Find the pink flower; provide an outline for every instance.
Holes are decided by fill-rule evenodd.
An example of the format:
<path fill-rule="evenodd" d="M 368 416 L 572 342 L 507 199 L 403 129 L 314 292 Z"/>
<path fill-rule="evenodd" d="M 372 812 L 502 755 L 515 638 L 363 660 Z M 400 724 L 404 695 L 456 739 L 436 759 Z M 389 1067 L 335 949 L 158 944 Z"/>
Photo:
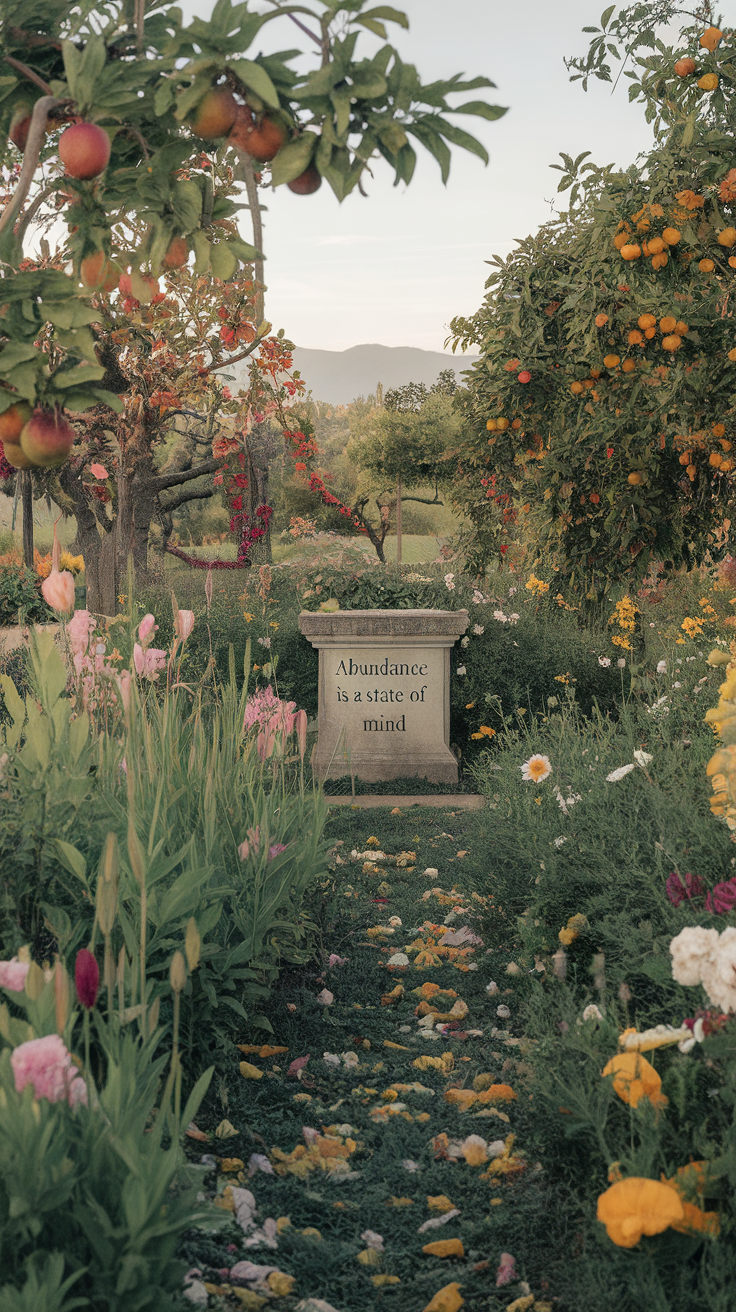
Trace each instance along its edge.
<path fill-rule="evenodd" d="M 252 850 L 254 856 L 258 854 L 260 841 L 259 830 L 259 825 L 247 830 L 247 838 L 242 842 L 238 848 L 238 853 L 241 860 L 247 860 Z"/>
<path fill-rule="evenodd" d="M 194 624 L 194 612 L 186 610 L 178 610 L 177 618 L 174 625 L 175 631 L 180 640 L 184 642 L 188 637 L 192 631 Z"/>
<path fill-rule="evenodd" d="M 11 1065 L 14 1076 L 16 1090 L 19 1094 L 29 1084 L 33 1087 L 35 1099 L 45 1098 L 50 1102 L 68 1101 L 72 1105 L 87 1102 L 87 1091 L 85 1083 L 78 1075 L 70 1054 L 59 1035 L 54 1034 L 22 1043 L 11 1053 Z"/>
<path fill-rule="evenodd" d="M 147 646 L 158 627 L 155 623 L 155 618 L 152 614 L 148 613 L 143 618 L 138 627 L 138 636 L 140 644 L 144 647 Z"/>
<path fill-rule="evenodd" d="M 332 953 L 330 956 L 328 962 L 329 967 L 332 968 L 346 964 L 347 959 L 341 957 L 337 954 Z"/>
<path fill-rule="evenodd" d="M 280 843 L 276 843 L 269 847 L 268 859 L 272 860 L 282 852 L 286 850 L 287 845 Z"/>
<path fill-rule="evenodd" d="M 73 575 L 68 571 L 53 570 L 42 583 L 41 590 L 44 598 L 49 606 L 59 614 L 69 614 L 74 610 L 75 588 Z"/>
<path fill-rule="evenodd" d="M 496 1276 L 496 1286 L 500 1287 L 518 1279 L 515 1269 L 515 1259 L 510 1253 L 502 1252 L 500 1256 L 500 1261 Z"/>
<path fill-rule="evenodd" d="M 131 672 L 126 670 L 115 676 L 124 713 L 126 716 L 130 713 L 132 677 Z"/>
<path fill-rule="evenodd" d="M 29 968 L 29 964 L 21 962 L 14 958 L 9 961 L 0 961 L 0 986 L 10 991 L 17 992 L 23 992 L 25 981 Z"/>
<path fill-rule="evenodd" d="M 684 874 L 684 882 L 677 872 L 671 872 L 666 881 L 666 893 L 669 900 L 676 908 L 685 899 L 690 899 L 702 895 L 705 891 L 705 887 L 699 875 L 693 876 L 689 871 Z"/>
<path fill-rule="evenodd" d="M 139 675 L 152 681 L 158 678 L 158 671 L 166 665 L 167 654 L 164 650 L 152 648 L 145 649 L 135 642 L 133 651 L 135 669 Z"/>
<path fill-rule="evenodd" d="M 736 908 L 736 877 L 718 884 L 705 897 L 705 905 L 708 910 L 716 914 L 724 914 Z"/>
<path fill-rule="evenodd" d="M 95 1003 L 99 986 L 99 967 L 95 956 L 88 949 L 84 948 L 78 951 L 75 963 L 75 985 L 78 999 L 82 1006 L 89 1010 L 93 1008 Z"/>
<path fill-rule="evenodd" d="M 106 479 L 108 476 L 108 472 L 105 467 L 98 463 L 93 463 L 90 467 L 90 471 L 95 478 L 102 479 Z"/>

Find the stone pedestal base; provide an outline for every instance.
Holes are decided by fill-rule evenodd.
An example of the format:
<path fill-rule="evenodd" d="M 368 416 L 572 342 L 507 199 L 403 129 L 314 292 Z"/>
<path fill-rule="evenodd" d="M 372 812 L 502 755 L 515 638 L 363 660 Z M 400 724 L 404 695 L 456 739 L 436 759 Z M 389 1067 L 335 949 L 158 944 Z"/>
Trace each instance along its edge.
<path fill-rule="evenodd" d="M 455 783 L 458 777 L 457 761 L 449 749 L 449 685 L 451 648 L 468 626 L 468 611 L 401 610 L 389 611 L 301 612 L 300 630 L 319 651 L 319 738 L 312 757 L 312 768 L 319 778 L 336 778 L 351 773 L 369 783 L 413 775 L 439 783 Z"/>

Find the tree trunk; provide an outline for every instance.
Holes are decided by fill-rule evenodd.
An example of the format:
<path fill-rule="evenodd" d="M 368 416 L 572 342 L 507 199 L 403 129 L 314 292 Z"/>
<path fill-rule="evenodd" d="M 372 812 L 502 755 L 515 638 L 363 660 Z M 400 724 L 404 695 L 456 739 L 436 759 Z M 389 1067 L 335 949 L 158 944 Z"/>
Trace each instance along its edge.
<path fill-rule="evenodd" d="M 20 484 L 22 515 L 22 532 L 24 564 L 28 567 L 33 569 L 34 559 L 33 493 L 33 478 L 30 470 L 20 471 L 18 476 Z"/>
<path fill-rule="evenodd" d="M 259 506 L 268 504 L 269 482 L 269 433 L 268 424 L 255 424 L 247 438 L 248 468 L 248 494 L 250 521 L 250 527 L 257 527 L 261 525 L 256 513 Z M 270 526 L 270 521 L 265 534 L 251 545 L 248 558 L 252 564 L 257 565 L 272 562 L 272 548 Z"/>
<path fill-rule="evenodd" d="M 86 507 L 77 509 L 77 527 L 76 548 L 83 555 L 85 562 L 86 607 L 91 613 L 101 615 L 114 615 L 118 608 L 117 600 L 119 592 L 116 569 L 116 545 L 114 525 L 108 533 L 101 531 L 93 514 Z"/>
<path fill-rule="evenodd" d="M 396 506 L 396 522 L 397 544 L 397 551 L 396 564 L 400 567 L 402 563 L 402 480 L 399 476 L 397 483 Z"/>

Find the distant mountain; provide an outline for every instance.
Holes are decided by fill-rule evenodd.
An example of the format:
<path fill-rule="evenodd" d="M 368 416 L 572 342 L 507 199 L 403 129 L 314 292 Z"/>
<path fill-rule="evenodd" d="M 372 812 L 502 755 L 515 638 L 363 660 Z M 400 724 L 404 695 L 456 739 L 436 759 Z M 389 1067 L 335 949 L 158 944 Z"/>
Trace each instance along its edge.
<path fill-rule="evenodd" d="M 337 405 L 349 403 L 358 397 L 374 394 L 379 381 L 385 390 L 414 382 L 432 386 L 441 371 L 450 368 L 454 369 L 459 381 L 462 371 L 469 368 L 479 357 L 468 355 L 454 355 L 408 347 L 389 347 L 377 344 L 363 344 L 341 351 L 295 348 L 294 367 L 299 370 L 314 399 Z"/>

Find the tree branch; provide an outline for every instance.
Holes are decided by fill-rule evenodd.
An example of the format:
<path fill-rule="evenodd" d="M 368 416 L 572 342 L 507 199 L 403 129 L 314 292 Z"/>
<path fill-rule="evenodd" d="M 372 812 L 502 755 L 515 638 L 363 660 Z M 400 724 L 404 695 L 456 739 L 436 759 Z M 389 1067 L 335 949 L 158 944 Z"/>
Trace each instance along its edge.
<path fill-rule="evenodd" d="M 12 228 L 29 192 L 38 164 L 45 133 L 46 124 L 49 111 L 64 102 L 52 96 L 44 96 L 37 100 L 33 110 L 20 177 L 14 195 L 6 206 L 0 219 L 0 233 L 8 227 Z"/>
<path fill-rule="evenodd" d="M 31 81 L 43 91 L 48 96 L 52 95 L 50 86 L 36 73 L 25 64 L 11 56 L 5 55 L 4 60 L 7 64 L 23 75 L 27 79 Z"/>
<path fill-rule="evenodd" d="M 160 510 L 164 513 L 168 514 L 189 501 L 207 499 L 215 494 L 215 489 L 193 489 L 189 490 L 185 489 L 177 496 L 170 499 L 166 503 L 160 502 Z"/>
<path fill-rule="evenodd" d="M 213 472 L 221 466 L 223 461 L 213 458 L 211 460 L 205 461 L 191 469 L 168 474 L 159 475 L 150 480 L 147 485 L 156 494 L 161 491 L 193 480 L 205 474 Z"/>

